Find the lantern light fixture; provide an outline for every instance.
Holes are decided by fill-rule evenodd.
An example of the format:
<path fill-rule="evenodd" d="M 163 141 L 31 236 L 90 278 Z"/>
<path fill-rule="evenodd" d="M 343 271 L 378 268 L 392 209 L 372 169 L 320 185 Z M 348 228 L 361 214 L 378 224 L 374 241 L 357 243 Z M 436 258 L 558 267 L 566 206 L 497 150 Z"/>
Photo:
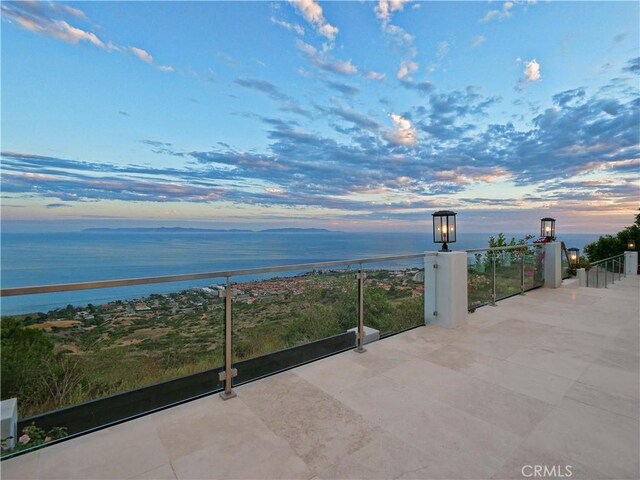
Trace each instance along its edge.
<path fill-rule="evenodd" d="M 636 249 L 636 245 L 635 241 L 631 240 L 629 240 L 627 246 L 629 251 L 632 251 Z"/>
<path fill-rule="evenodd" d="M 555 240 L 555 218 L 546 217 L 541 219 L 541 231 L 540 236 L 545 238 L 547 242 Z"/>
<path fill-rule="evenodd" d="M 456 242 L 456 235 L 457 231 L 456 224 L 456 217 L 457 213 L 447 210 L 442 210 L 432 214 L 433 218 L 433 242 L 442 244 L 441 252 L 449 252 L 448 243 L 452 243 Z"/>
<path fill-rule="evenodd" d="M 571 267 L 577 267 L 579 264 L 579 259 L 580 257 L 578 248 L 569 248 L 567 250 L 569 261 Z"/>

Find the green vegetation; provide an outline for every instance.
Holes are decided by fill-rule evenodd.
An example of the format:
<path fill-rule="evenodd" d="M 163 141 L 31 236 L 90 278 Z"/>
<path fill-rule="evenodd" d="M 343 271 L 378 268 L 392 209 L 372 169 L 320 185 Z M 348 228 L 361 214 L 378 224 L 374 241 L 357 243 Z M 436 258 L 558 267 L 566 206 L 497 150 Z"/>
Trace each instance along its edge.
<path fill-rule="evenodd" d="M 222 366 L 224 346 L 224 297 L 215 289 L 192 289 L 175 293 L 81 307 L 69 306 L 44 313 L 1 318 L 2 338 L 2 398 L 18 397 L 21 418 L 47 411 Z M 357 285 L 354 272 L 325 271 L 298 276 L 233 285 L 233 350 L 235 362 L 336 335 L 357 326 Z M 423 323 L 422 273 L 418 268 L 400 271 L 376 270 L 368 272 L 365 288 L 365 323 L 386 335 Z"/>
<path fill-rule="evenodd" d="M 14 448 L 8 448 L 10 438 L 2 439 L 1 446 L 1 450 L 3 455 L 29 449 L 67 436 L 67 430 L 62 427 L 54 427 L 47 432 L 33 424 L 24 427 L 22 434 L 16 439 Z"/>
<path fill-rule="evenodd" d="M 640 243 L 640 214 L 636 214 L 634 224 L 623 229 L 614 236 L 610 235 L 601 236 L 598 240 L 585 246 L 584 251 L 590 262 L 593 262 L 621 254 L 627 250 L 628 242 L 631 241 L 635 242 L 636 248 Z"/>

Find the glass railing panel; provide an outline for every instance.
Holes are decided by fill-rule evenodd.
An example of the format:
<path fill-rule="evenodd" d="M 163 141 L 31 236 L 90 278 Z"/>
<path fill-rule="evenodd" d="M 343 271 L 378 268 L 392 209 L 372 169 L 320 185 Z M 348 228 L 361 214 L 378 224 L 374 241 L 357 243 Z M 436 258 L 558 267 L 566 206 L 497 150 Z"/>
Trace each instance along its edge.
<path fill-rule="evenodd" d="M 223 364 L 223 302 L 211 280 L 136 287 L 126 287 L 3 298 L 1 366 L 2 370 L 2 399 L 17 397 L 19 418 L 59 412 L 57 417 L 62 424 L 53 425 L 74 433 L 134 415 L 220 388 L 215 373 Z M 91 403 L 108 397 L 112 400 L 112 411 Z M 193 377 L 198 386 L 189 384 L 190 380 L 178 387 L 170 381 Z M 163 293 L 148 293 L 151 286 Z M 202 372 L 211 371 L 210 380 Z M 41 419 L 46 423 L 54 420 Z"/>
<path fill-rule="evenodd" d="M 529 247 L 525 254 L 524 265 L 524 291 L 539 287 L 544 286 L 544 262 L 545 254 L 543 245 L 535 245 L 530 247 Z"/>
<path fill-rule="evenodd" d="M 412 259 L 405 259 L 388 262 L 373 263 L 364 265 L 365 278 L 364 289 L 364 326 L 377 330 L 382 338 L 417 326 L 424 325 L 425 321 L 424 312 L 424 293 L 426 285 L 424 279 L 424 257 Z"/>
<path fill-rule="evenodd" d="M 303 271 L 278 273 L 259 276 L 231 277 L 232 297 L 232 325 L 233 363 L 238 372 L 233 384 L 238 384 L 295 366 L 347 348 L 355 347 L 355 331 L 347 332 L 357 327 L 357 269 L 350 265 Z"/>
<path fill-rule="evenodd" d="M 467 279 L 468 285 L 468 308 L 471 310 L 481 306 L 492 303 L 493 281 L 493 276 L 492 253 L 488 251 L 481 251 L 483 252 L 467 253 L 467 263 L 468 275 Z"/>
<path fill-rule="evenodd" d="M 568 258 L 567 253 L 567 252 L 563 247 L 561 254 L 561 275 L 563 280 L 571 277 L 571 269 Z"/>
<path fill-rule="evenodd" d="M 496 285 L 496 300 L 498 300 L 521 293 L 522 265 L 523 252 L 516 250 L 500 250 L 493 252 L 495 259 L 496 273 L 495 277 Z"/>

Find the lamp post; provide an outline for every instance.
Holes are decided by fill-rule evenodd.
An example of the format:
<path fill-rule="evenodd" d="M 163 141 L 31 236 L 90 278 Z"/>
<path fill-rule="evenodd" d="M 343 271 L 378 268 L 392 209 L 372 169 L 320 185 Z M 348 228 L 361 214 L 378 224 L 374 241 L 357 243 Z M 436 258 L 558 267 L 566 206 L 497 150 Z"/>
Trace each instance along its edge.
<path fill-rule="evenodd" d="M 442 244 L 441 252 L 449 252 L 448 243 L 452 243 L 456 242 L 456 213 L 452 211 L 444 210 L 433 213 L 433 242 Z"/>
<path fill-rule="evenodd" d="M 541 231 L 540 236 L 545 238 L 546 242 L 555 241 L 555 218 L 546 217 L 541 219 Z"/>
<path fill-rule="evenodd" d="M 579 249 L 577 248 L 570 248 L 568 249 L 567 249 L 569 260 L 570 266 L 573 267 L 577 267 L 579 264 Z"/>

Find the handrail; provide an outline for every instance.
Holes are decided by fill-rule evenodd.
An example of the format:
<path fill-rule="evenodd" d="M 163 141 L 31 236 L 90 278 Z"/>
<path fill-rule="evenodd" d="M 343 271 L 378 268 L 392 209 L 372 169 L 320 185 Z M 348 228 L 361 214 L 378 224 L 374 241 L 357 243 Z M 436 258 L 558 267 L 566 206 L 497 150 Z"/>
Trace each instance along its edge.
<path fill-rule="evenodd" d="M 226 278 L 245 275 L 310 269 L 314 268 L 356 264 L 377 263 L 387 261 L 416 258 L 421 258 L 427 256 L 437 255 L 437 252 L 428 252 L 426 253 L 389 256 L 323 262 L 245 269 L 162 276 L 86 282 L 8 288 L 0 289 L 0 297 L 4 297 L 24 295 L 83 290 L 161 283 L 177 282 L 213 278 Z"/>
<path fill-rule="evenodd" d="M 591 262 L 589 263 L 590 267 L 606 261 L 625 256 L 623 252 L 622 254 L 620 254 L 603 259 L 593 262 Z"/>
<path fill-rule="evenodd" d="M 472 253 L 488 251 L 507 250 L 521 249 L 538 246 L 542 244 L 522 244 L 520 245 L 511 246 L 497 247 L 486 248 L 476 249 L 471 249 L 465 251 L 468 253 Z"/>

